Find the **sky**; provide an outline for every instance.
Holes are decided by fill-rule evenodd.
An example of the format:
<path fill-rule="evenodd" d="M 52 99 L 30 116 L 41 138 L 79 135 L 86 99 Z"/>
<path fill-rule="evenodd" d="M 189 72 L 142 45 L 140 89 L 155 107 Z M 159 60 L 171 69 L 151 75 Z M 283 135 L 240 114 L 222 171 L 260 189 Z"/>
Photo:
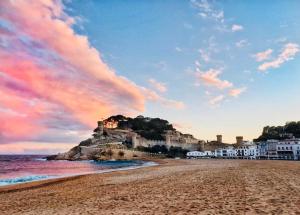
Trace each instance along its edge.
<path fill-rule="evenodd" d="M 265 125 L 283 125 L 286 121 L 300 121 L 300 12 L 300 2 L 296 0 L 237 1 L 181 0 L 138 0 L 69 0 L 65 1 L 53 0 L 9 0 L 0 2 L 0 154 L 48 154 L 65 151 L 90 136 L 98 121 L 114 114 L 122 114 L 133 117 L 139 115 L 166 119 L 182 132 L 190 133 L 201 140 L 214 140 L 217 134 L 222 134 L 224 142 L 235 143 L 235 136 L 243 136 L 246 141 L 258 137 Z"/>

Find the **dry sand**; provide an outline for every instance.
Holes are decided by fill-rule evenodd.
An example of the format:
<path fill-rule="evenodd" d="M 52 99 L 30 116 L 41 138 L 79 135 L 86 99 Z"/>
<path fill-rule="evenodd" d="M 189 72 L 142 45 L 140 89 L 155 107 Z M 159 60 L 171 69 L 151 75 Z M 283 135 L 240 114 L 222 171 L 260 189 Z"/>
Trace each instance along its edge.
<path fill-rule="evenodd" d="M 51 180 L 44 182 L 37 182 L 14 186 L 0 188 L 0 214 L 6 215 L 11 214 L 120 214 L 300 214 L 300 162 L 286 161 L 215 160 L 164 160 L 162 164 L 158 166 L 126 171 L 82 176 L 65 179 Z"/>

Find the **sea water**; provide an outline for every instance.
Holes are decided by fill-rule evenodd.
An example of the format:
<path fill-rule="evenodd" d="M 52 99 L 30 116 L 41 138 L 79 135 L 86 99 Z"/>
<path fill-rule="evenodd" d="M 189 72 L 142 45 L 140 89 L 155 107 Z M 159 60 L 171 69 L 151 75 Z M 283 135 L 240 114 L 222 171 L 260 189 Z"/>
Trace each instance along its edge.
<path fill-rule="evenodd" d="M 27 182 L 55 178 L 93 173 L 97 173 L 108 172 L 116 170 L 121 170 L 137 168 L 144 166 L 151 166 L 156 164 L 152 162 L 136 161 L 69 161 L 47 161 L 43 155 L 0 155 L 0 186 Z"/>

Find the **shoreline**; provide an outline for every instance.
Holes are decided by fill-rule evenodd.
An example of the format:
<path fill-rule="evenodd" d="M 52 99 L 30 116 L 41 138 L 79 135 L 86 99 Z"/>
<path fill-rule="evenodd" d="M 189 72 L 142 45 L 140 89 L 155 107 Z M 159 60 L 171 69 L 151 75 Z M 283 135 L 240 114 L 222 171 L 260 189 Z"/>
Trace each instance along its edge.
<path fill-rule="evenodd" d="M 46 182 L 34 182 L 12 186 L 4 190 L 0 188 L 0 211 L 7 215 L 14 214 L 296 214 L 300 213 L 300 169 L 299 162 L 244 160 L 189 160 L 185 159 L 177 160 L 165 159 L 159 161 L 160 165 L 123 171 L 116 171 L 103 174 L 92 174 L 52 180 Z"/>
<path fill-rule="evenodd" d="M 107 169 L 91 172 L 89 172 L 74 174 L 57 176 L 41 179 L 34 180 L 30 181 L 17 183 L 13 184 L 3 185 L 0 186 L 0 194 L 3 192 L 10 192 L 15 190 L 19 190 L 25 188 L 35 187 L 37 186 L 39 187 L 45 185 L 51 184 L 57 182 L 71 180 L 74 178 L 78 178 L 82 176 L 85 176 L 97 174 L 106 174 L 115 172 L 128 171 L 143 168 L 147 168 L 157 166 L 163 163 L 163 162 L 154 159 L 150 160 L 145 159 L 143 160 L 138 160 L 144 163 L 140 164 L 142 165 L 136 166 L 123 167 L 112 169 Z"/>

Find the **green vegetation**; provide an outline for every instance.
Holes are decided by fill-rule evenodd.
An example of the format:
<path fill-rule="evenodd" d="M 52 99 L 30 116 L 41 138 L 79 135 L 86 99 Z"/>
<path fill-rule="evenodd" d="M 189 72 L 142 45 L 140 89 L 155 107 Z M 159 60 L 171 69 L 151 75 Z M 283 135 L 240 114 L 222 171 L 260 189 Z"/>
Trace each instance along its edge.
<path fill-rule="evenodd" d="M 125 153 L 123 151 L 119 151 L 118 153 L 119 157 L 124 157 Z"/>
<path fill-rule="evenodd" d="M 261 135 L 256 139 L 253 140 L 256 142 L 269 140 L 267 139 L 274 139 L 278 140 L 285 139 L 289 137 L 289 135 L 292 135 L 297 138 L 300 138 L 300 121 L 296 122 L 289 122 L 285 124 L 287 125 L 281 126 L 267 126 L 263 128 L 263 131 Z"/>
<path fill-rule="evenodd" d="M 183 149 L 180 147 L 175 147 L 171 146 L 169 150 L 164 145 L 160 146 L 161 145 L 156 145 L 152 147 L 148 147 L 138 146 L 137 149 L 138 151 L 142 151 L 152 153 L 161 154 L 165 154 L 167 157 L 172 158 L 178 157 L 185 158 L 186 154 L 189 151 L 184 149 Z"/>
<path fill-rule="evenodd" d="M 113 121 L 118 122 L 118 128 L 123 129 L 129 129 L 129 128 L 143 137 L 147 139 L 160 140 L 164 140 L 163 136 L 167 130 L 175 130 L 172 125 L 166 120 L 165 120 L 158 118 L 151 118 L 140 116 L 139 116 L 135 118 L 126 117 L 122 115 L 115 115 L 117 116 L 112 116 L 103 121 Z"/>
<path fill-rule="evenodd" d="M 113 155 L 114 153 L 110 148 L 106 153 L 109 158 L 110 156 L 110 159 Z"/>

